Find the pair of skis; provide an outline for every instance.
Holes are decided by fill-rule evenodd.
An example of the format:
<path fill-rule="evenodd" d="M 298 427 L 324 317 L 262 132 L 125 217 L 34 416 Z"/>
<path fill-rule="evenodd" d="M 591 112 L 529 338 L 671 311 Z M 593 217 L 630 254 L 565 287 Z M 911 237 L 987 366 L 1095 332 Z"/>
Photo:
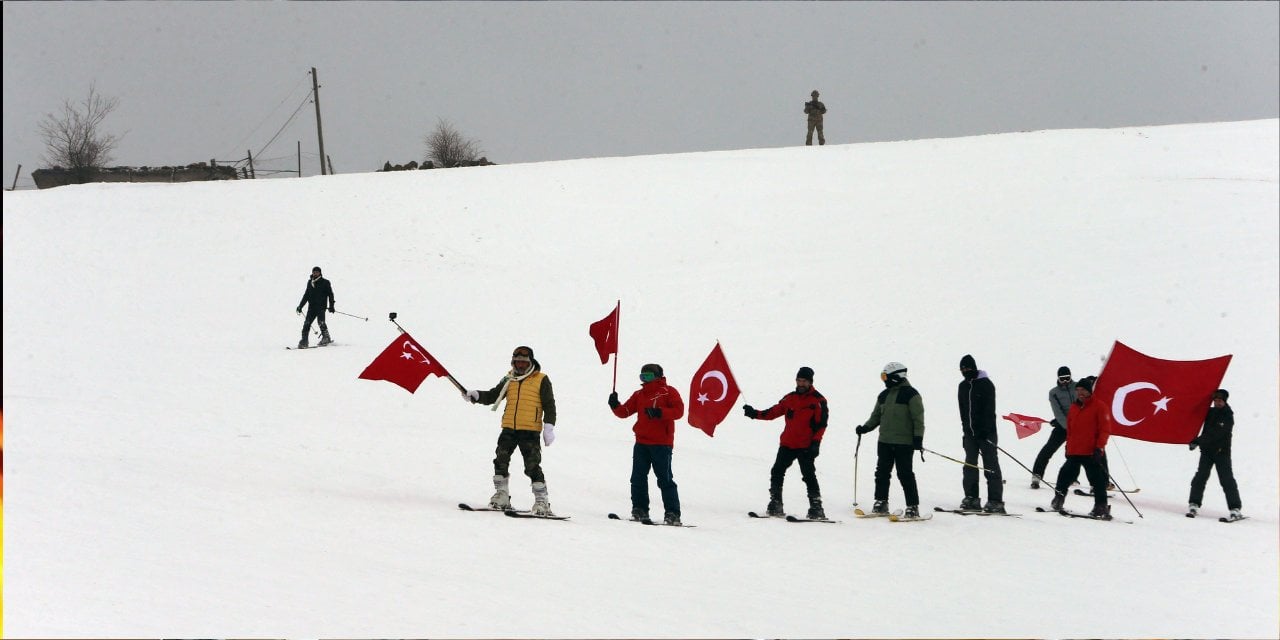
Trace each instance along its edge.
<path fill-rule="evenodd" d="M 666 526 L 688 528 L 695 528 L 697 525 L 679 524 L 669 524 L 664 522 L 660 522 L 650 519 L 641 519 L 623 518 L 615 513 L 609 513 L 608 518 L 612 520 L 618 520 L 632 522 L 645 525 L 654 526 Z"/>
<path fill-rule="evenodd" d="M 568 520 L 571 516 L 547 515 L 537 515 L 528 510 L 506 509 L 496 509 L 488 507 L 473 507 L 465 503 L 460 503 L 458 506 L 460 510 L 475 512 L 483 512 L 488 511 L 501 512 L 508 517 L 553 520 Z"/>
<path fill-rule="evenodd" d="M 337 346 L 336 342 L 330 341 L 332 342 L 327 343 L 308 346 L 285 346 L 286 350 L 299 350 L 314 349 L 324 347 L 333 346 Z"/>
<path fill-rule="evenodd" d="M 1109 514 L 1101 516 L 1097 516 L 1089 514 L 1073 512 L 1064 509 L 1060 509 L 1055 511 L 1060 515 L 1067 517 L 1102 521 L 1109 521 L 1128 524 L 1134 524 L 1134 521 L 1117 519 Z M 1047 509 L 1043 507 L 1036 507 L 1035 510 L 1040 513 L 1047 513 L 1054 512 L 1054 509 Z"/>
<path fill-rule="evenodd" d="M 537 515 L 528 510 L 508 509 L 496 509 L 488 507 L 474 507 L 465 503 L 461 503 L 457 506 L 462 510 L 474 512 L 499 511 L 508 517 L 533 519 L 556 520 L 564 521 L 570 519 L 570 516 L 548 515 Z M 697 525 L 678 524 L 668 524 L 651 520 L 627 520 L 641 524 L 655 526 L 671 526 L 689 528 L 693 528 Z M 609 513 L 607 518 L 615 520 L 623 520 L 617 513 Z"/>
<path fill-rule="evenodd" d="M 763 515 L 753 511 L 747 513 L 748 517 L 758 519 L 783 519 L 788 522 L 795 523 L 822 523 L 837 524 L 839 521 L 828 519 L 816 519 L 800 518 L 793 515 L 777 516 Z"/>
<path fill-rule="evenodd" d="M 903 510 L 898 510 L 886 513 L 865 512 L 861 509 L 854 509 L 855 517 L 862 519 L 886 517 L 890 522 L 913 522 L 924 521 L 932 519 L 933 513 L 915 517 L 906 517 Z"/>
<path fill-rule="evenodd" d="M 1222 523 L 1229 523 L 1236 522 L 1247 519 L 1249 518 L 1246 516 L 1241 516 L 1237 518 L 1233 518 L 1229 516 L 1227 517 L 1219 517 L 1218 521 Z M 1188 512 L 1184 515 L 1189 518 L 1195 518 L 1199 515 L 1196 513 Z"/>
<path fill-rule="evenodd" d="M 1020 518 L 1022 514 L 1002 512 L 990 512 L 982 510 L 956 509 L 949 509 L 935 506 L 933 511 L 952 513 L 965 516 L 996 516 L 1015 517 Z"/>

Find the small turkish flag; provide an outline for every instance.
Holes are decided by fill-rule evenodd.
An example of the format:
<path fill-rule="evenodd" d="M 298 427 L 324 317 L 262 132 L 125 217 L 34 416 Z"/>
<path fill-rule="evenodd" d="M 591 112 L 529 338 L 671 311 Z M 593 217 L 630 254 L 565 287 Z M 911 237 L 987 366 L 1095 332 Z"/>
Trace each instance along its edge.
<path fill-rule="evenodd" d="M 690 425 L 700 429 L 710 436 L 714 436 L 715 427 L 723 421 L 738 399 L 740 391 L 718 342 L 712 351 L 694 375 L 690 388 L 687 419 Z"/>
<path fill-rule="evenodd" d="M 1015 428 L 1015 432 L 1018 438 L 1022 439 L 1038 433 L 1044 423 L 1050 422 L 1041 418 L 1019 414 L 1010 413 L 1001 417 L 1014 423 Z"/>
<path fill-rule="evenodd" d="M 620 308 L 620 300 L 614 310 L 608 316 L 589 325 L 589 334 L 593 339 L 602 364 L 607 363 L 610 354 L 616 355 L 618 350 L 618 335 Z"/>
<path fill-rule="evenodd" d="M 442 377 L 450 377 L 449 372 L 406 332 L 394 339 L 391 343 L 358 377 L 362 379 L 390 381 L 413 394 L 427 376 L 432 374 Z"/>
<path fill-rule="evenodd" d="M 1196 437 L 1210 407 L 1212 394 L 1219 386 L 1232 357 L 1228 355 L 1201 361 L 1175 361 L 1150 357 L 1116 341 L 1111 354 L 1093 389 L 1093 397 L 1108 411 L 1112 421 L 1111 435 L 1154 442 L 1186 444 Z"/>

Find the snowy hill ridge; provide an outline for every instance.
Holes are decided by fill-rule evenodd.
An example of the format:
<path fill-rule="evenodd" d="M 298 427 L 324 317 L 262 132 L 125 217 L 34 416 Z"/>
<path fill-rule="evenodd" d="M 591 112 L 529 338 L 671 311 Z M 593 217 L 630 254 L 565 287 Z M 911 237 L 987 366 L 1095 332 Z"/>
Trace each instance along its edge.
<path fill-rule="evenodd" d="M 1044 131 L 943 140 L 731 151 L 226 183 L 84 185 L 4 194 L 5 615 L 10 637 L 925 637 L 1273 637 L 1280 633 L 1277 475 L 1280 336 L 1280 120 L 1101 130 Z M 1235 467 L 1249 521 L 1225 526 L 1222 490 L 1211 478 L 1201 519 L 1182 517 L 1197 455 L 1183 447 L 1120 439 L 1109 451 L 1116 479 L 1141 486 L 1134 509 L 1117 496 L 1112 511 L 1135 525 L 1074 520 L 1032 511 L 1050 499 L 1011 458 L 1002 457 L 1007 508 L 1023 518 L 939 517 L 912 525 L 853 519 L 850 504 L 872 502 L 875 432 L 856 450 L 855 428 L 870 414 L 885 361 L 903 361 L 926 404 L 926 448 L 962 457 L 956 399 L 959 357 L 970 352 L 998 387 L 998 411 L 1044 415 L 1057 366 L 1094 375 L 1115 339 L 1159 358 L 1196 359 L 1235 354 L 1224 381 L 1236 413 Z M 817 466 L 828 514 L 842 524 L 804 527 L 744 517 L 764 507 L 781 422 L 749 422 L 735 409 L 711 439 L 680 421 L 673 464 L 688 529 L 637 526 L 604 518 L 629 509 L 631 425 L 608 412 L 613 363 L 601 367 L 586 329 L 622 300 L 617 391 L 626 398 L 643 363 L 657 361 L 686 400 L 691 374 L 719 340 L 748 403 L 763 409 L 791 389 L 796 368 L 809 365 L 833 415 Z M 556 388 L 558 441 L 542 453 L 552 505 L 568 522 L 518 520 L 455 508 L 488 499 L 498 415 L 463 401 L 449 382 L 430 377 L 416 393 L 355 377 L 396 335 L 389 311 L 468 388 L 489 389 L 505 372 L 512 347 L 530 345 Z M 293 312 L 313 264 L 333 282 L 341 315 L 328 320 L 338 347 L 290 352 L 302 322 Z M 960 503 L 961 466 L 931 454 L 915 464 L 924 509 Z M 1001 420 L 1001 446 L 1029 467 L 1048 432 L 1022 440 Z M 788 511 L 803 514 L 804 487 L 794 466 L 784 488 Z M 532 501 L 518 462 L 513 465 L 513 501 Z M 890 505 L 903 506 L 895 477 Z"/>

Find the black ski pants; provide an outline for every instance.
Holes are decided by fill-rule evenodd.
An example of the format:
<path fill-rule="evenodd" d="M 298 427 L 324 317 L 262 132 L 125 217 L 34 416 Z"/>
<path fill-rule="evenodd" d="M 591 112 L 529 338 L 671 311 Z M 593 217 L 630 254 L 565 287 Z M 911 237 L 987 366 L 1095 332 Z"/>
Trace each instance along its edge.
<path fill-rule="evenodd" d="M 877 445 L 877 462 L 875 474 L 875 499 L 887 501 L 889 496 L 890 482 L 892 471 L 896 466 L 899 480 L 902 487 L 907 506 L 918 506 L 919 500 L 916 480 L 913 470 L 913 456 L 915 452 L 914 447 L 909 444 L 891 444 L 880 442 Z"/>
<path fill-rule="evenodd" d="M 538 431 L 503 428 L 497 440 L 496 455 L 494 462 L 495 475 L 507 477 L 509 473 L 509 465 L 514 451 L 518 448 L 522 455 L 524 463 L 524 473 L 534 482 L 546 482 L 541 465 L 541 435 Z"/>
<path fill-rule="evenodd" d="M 1065 443 L 1067 435 L 1065 429 L 1059 428 L 1053 428 L 1050 433 L 1046 442 L 1035 459 L 1032 472 L 1039 479 L 1044 480 L 1048 464 L 1052 457 L 1061 447 Z"/>
<path fill-rule="evenodd" d="M 770 474 L 770 495 L 772 499 L 782 502 L 782 489 L 786 472 L 794 461 L 798 461 L 801 474 L 807 490 L 807 496 L 811 499 L 821 495 L 816 475 L 815 465 L 816 453 L 809 448 L 795 449 L 780 446 Z"/>
<path fill-rule="evenodd" d="M 1071 485 L 1078 479 L 1080 470 L 1083 468 L 1092 488 L 1095 507 L 1104 507 L 1107 503 L 1107 495 L 1108 473 L 1105 466 L 1105 462 L 1097 460 L 1091 455 L 1084 455 L 1074 456 L 1068 455 L 1059 473 L 1056 488 L 1057 494 L 1064 497 L 1068 495 Z"/>
<path fill-rule="evenodd" d="M 984 472 L 971 466 L 963 466 L 962 485 L 966 498 L 979 498 L 979 472 L 986 476 L 989 502 L 1003 502 L 1003 481 L 994 434 L 988 439 L 988 437 L 963 435 L 962 443 L 965 453 L 965 462 L 969 465 L 976 465 L 980 456 Z"/>
<path fill-rule="evenodd" d="M 1219 481 L 1224 491 L 1229 509 L 1240 509 L 1242 505 L 1238 487 L 1233 474 L 1230 450 L 1225 448 L 1213 453 L 1202 449 L 1197 470 L 1192 480 L 1189 502 L 1198 505 L 1202 504 L 1202 500 L 1210 472 L 1216 467 Z"/>
<path fill-rule="evenodd" d="M 325 319 L 326 308 L 322 305 L 312 304 L 308 303 L 308 308 L 305 321 L 301 333 L 301 339 L 304 343 L 308 341 L 308 336 L 313 322 L 316 322 L 321 332 L 322 338 L 328 338 L 329 336 Z"/>

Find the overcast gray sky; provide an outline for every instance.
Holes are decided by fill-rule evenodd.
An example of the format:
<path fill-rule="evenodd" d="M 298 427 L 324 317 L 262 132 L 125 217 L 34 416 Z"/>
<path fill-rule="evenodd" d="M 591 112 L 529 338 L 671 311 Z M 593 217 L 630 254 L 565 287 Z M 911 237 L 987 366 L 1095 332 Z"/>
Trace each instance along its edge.
<path fill-rule="evenodd" d="M 3 185 L 8 188 L 20 163 L 19 188 L 28 187 L 45 150 L 36 128 L 42 116 L 84 96 L 91 84 L 120 103 L 103 128 L 122 137 L 112 165 L 159 166 L 260 155 L 263 165 L 291 169 L 301 140 L 305 175 L 319 173 L 314 108 L 308 102 L 271 146 L 264 147 L 308 95 L 310 67 L 317 67 L 326 152 L 338 173 L 361 172 L 425 157 L 422 138 L 442 117 L 479 143 L 488 159 L 501 163 L 798 145 L 806 134 L 802 103 L 818 88 L 827 107 L 827 144 L 943 137 L 1038 129 L 1151 125 L 1280 117 L 1280 4 L 1273 2 L 991 3 L 788 2 L 530 3 L 457 2 L 213 3 L 3 2 Z"/>

